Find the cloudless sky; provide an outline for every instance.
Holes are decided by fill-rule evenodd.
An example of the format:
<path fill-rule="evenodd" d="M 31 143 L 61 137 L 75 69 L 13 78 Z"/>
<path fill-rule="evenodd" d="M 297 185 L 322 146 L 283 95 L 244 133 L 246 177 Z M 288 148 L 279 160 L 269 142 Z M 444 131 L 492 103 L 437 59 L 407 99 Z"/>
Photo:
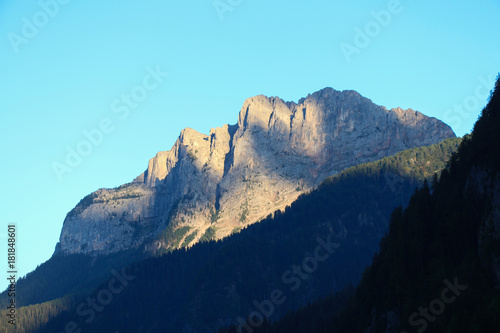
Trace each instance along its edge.
<path fill-rule="evenodd" d="M 449 123 L 459 137 L 469 132 L 486 101 L 500 67 L 500 23 L 500 0 L 457 1 L 401 0 L 391 16 L 381 15 L 377 24 L 372 13 L 393 8 L 390 1 L 275 0 L 198 0 L 194 1 L 152 0 L 70 1 L 48 9 L 51 15 L 44 14 L 41 5 L 53 0 L 37 1 L 0 1 L 0 172 L 2 176 L 0 196 L 0 252 L 6 253 L 5 232 L 9 223 L 17 224 L 18 268 L 22 276 L 52 256 L 66 215 L 84 196 L 100 188 L 117 186 L 131 181 L 146 169 L 148 160 L 159 151 L 169 150 L 183 128 L 190 127 L 207 134 L 210 128 L 235 123 L 244 99 L 260 94 L 295 101 L 327 86 L 338 90 L 353 89 L 380 105 L 415 109 Z M 109 119 L 113 127 L 71 171 L 58 178 L 53 169 L 54 163 L 65 163 L 69 149 L 75 149 L 86 139 L 82 132 L 99 128 L 102 120 Z M 168 74 L 126 117 L 113 111 L 113 103 L 127 94 L 140 92 L 145 77 L 150 88 L 154 82 L 147 78 L 148 72 L 157 69 Z M 347 46 L 357 50 L 347 58 L 344 53 Z M 0 267 L 5 274 L 6 257 L 0 260 Z"/>

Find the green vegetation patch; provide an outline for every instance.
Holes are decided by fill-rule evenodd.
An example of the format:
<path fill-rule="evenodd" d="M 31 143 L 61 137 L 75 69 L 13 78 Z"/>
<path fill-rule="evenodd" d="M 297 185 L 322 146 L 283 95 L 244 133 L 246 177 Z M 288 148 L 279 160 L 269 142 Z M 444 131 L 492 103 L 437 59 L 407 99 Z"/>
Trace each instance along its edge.
<path fill-rule="evenodd" d="M 239 220 L 241 223 L 245 223 L 247 219 L 248 211 L 249 213 L 248 205 L 248 201 L 247 201 L 239 207 L 242 209 L 243 209 Z"/>
<path fill-rule="evenodd" d="M 196 230 L 187 236 L 185 238 L 181 246 L 181 248 L 187 247 L 195 238 L 199 232 Z"/>
<path fill-rule="evenodd" d="M 191 229 L 191 227 L 187 226 L 180 227 L 174 230 L 174 228 L 171 224 L 162 232 L 161 237 L 161 239 L 165 242 L 166 246 L 172 249 L 173 249 L 177 248 L 183 238 Z"/>
<path fill-rule="evenodd" d="M 199 241 L 202 243 L 203 242 L 208 242 L 214 239 L 216 234 L 216 229 L 213 227 L 209 227 L 201 237 Z"/>

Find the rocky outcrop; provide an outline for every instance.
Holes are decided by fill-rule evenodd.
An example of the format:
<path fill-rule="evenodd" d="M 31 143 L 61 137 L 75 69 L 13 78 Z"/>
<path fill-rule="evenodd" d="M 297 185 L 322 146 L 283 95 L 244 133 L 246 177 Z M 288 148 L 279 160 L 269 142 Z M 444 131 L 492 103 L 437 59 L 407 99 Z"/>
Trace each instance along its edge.
<path fill-rule="evenodd" d="M 388 110 L 371 102 L 354 91 L 337 91 L 331 88 L 326 88 L 302 99 L 297 103 L 284 101 L 276 97 L 255 96 L 245 101 L 239 115 L 237 124 L 212 129 L 207 136 L 189 128 L 183 130 L 171 150 L 159 153 L 150 160 L 146 171 L 131 183 L 115 189 L 102 189 L 86 197 L 66 217 L 57 250 L 66 253 L 106 254 L 129 248 L 142 246 L 153 251 L 172 245 L 158 238 L 158 234 L 168 226 L 172 228 L 190 226 L 190 231 L 177 244 L 190 234 L 190 244 L 195 243 L 209 227 L 216 231 L 216 238 L 227 236 L 248 224 L 256 222 L 277 210 L 285 208 L 301 194 L 315 187 L 327 177 L 356 164 L 377 160 L 409 148 L 433 144 L 455 135 L 449 126 L 438 120 L 424 115 L 417 111 L 397 109 Z"/>

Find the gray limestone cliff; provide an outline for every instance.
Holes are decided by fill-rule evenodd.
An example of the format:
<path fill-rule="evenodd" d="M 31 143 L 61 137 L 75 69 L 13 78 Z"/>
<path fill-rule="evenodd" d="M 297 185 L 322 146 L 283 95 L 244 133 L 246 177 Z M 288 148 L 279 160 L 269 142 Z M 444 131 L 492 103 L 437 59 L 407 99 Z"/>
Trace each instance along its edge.
<path fill-rule="evenodd" d="M 57 250 L 63 253 L 107 254 L 127 249 L 142 247 L 149 252 L 195 244 L 209 227 L 215 232 L 216 238 L 224 237 L 290 204 L 301 194 L 315 187 L 328 176 L 333 175 L 350 166 L 379 159 L 413 147 L 430 145 L 455 136 L 450 127 L 440 121 L 413 110 L 388 109 L 377 105 L 354 91 L 337 91 L 331 88 L 326 88 L 302 99 L 297 103 L 284 101 L 276 97 L 255 96 L 246 100 L 239 114 L 237 125 L 225 125 L 211 130 L 208 136 L 186 127 L 169 151 L 160 152 L 149 161 L 146 171 L 130 183 L 114 189 L 101 189 L 84 198 L 66 217 Z M 177 240 L 160 236 L 165 229 L 173 231 L 182 227 L 184 232 L 175 233 Z"/>

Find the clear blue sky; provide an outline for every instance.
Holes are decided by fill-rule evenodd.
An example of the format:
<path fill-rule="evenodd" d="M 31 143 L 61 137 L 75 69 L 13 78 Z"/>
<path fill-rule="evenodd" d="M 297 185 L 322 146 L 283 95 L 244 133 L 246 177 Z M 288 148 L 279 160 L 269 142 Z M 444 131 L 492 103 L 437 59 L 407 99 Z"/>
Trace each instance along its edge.
<path fill-rule="evenodd" d="M 264 1 L 260 0 L 201 0 L 193 1 L 147 0 L 71 1 L 56 8 L 49 5 L 44 13 L 40 4 L 53 1 L 0 1 L 0 147 L 2 184 L 0 193 L 1 235 L 10 222 L 18 225 L 18 261 L 21 274 L 25 274 L 50 257 L 58 240 L 65 215 L 84 196 L 99 188 L 114 187 L 130 181 L 146 168 L 148 160 L 159 151 L 170 149 L 182 128 L 188 126 L 206 134 L 213 127 L 236 123 L 239 110 L 247 97 L 262 94 L 295 101 L 327 86 L 340 90 L 352 89 L 386 107 L 412 108 L 450 123 L 457 134 L 462 135 L 470 131 L 492 87 L 491 79 L 500 71 L 499 0 L 454 1 L 402 0 L 398 5 L 386 0 L 369 1 L 295 0 Z M 68 147 L 86 149 L 82 132 L 98 128 L 103 120 L 108 131 L 91 146 L 92 151 L 59 179 L 53 169 L 54 161 L 64 165 Z M 158 85 L 147 72 L 158 69 L 169 74 Z M 126 106 L 123 96 L 134 91 L 137 101 Z M 391 9 L 390 16 L 380 14 L 378 24 L 371 12 Z M 5 239 L 1 239 L 2 252 L 6 250 Z M 359 30 L 369 32 L 369 37 L 360 35 Z M 6 259 L 2 259 L 0 265 L 4 272 Z"/>

